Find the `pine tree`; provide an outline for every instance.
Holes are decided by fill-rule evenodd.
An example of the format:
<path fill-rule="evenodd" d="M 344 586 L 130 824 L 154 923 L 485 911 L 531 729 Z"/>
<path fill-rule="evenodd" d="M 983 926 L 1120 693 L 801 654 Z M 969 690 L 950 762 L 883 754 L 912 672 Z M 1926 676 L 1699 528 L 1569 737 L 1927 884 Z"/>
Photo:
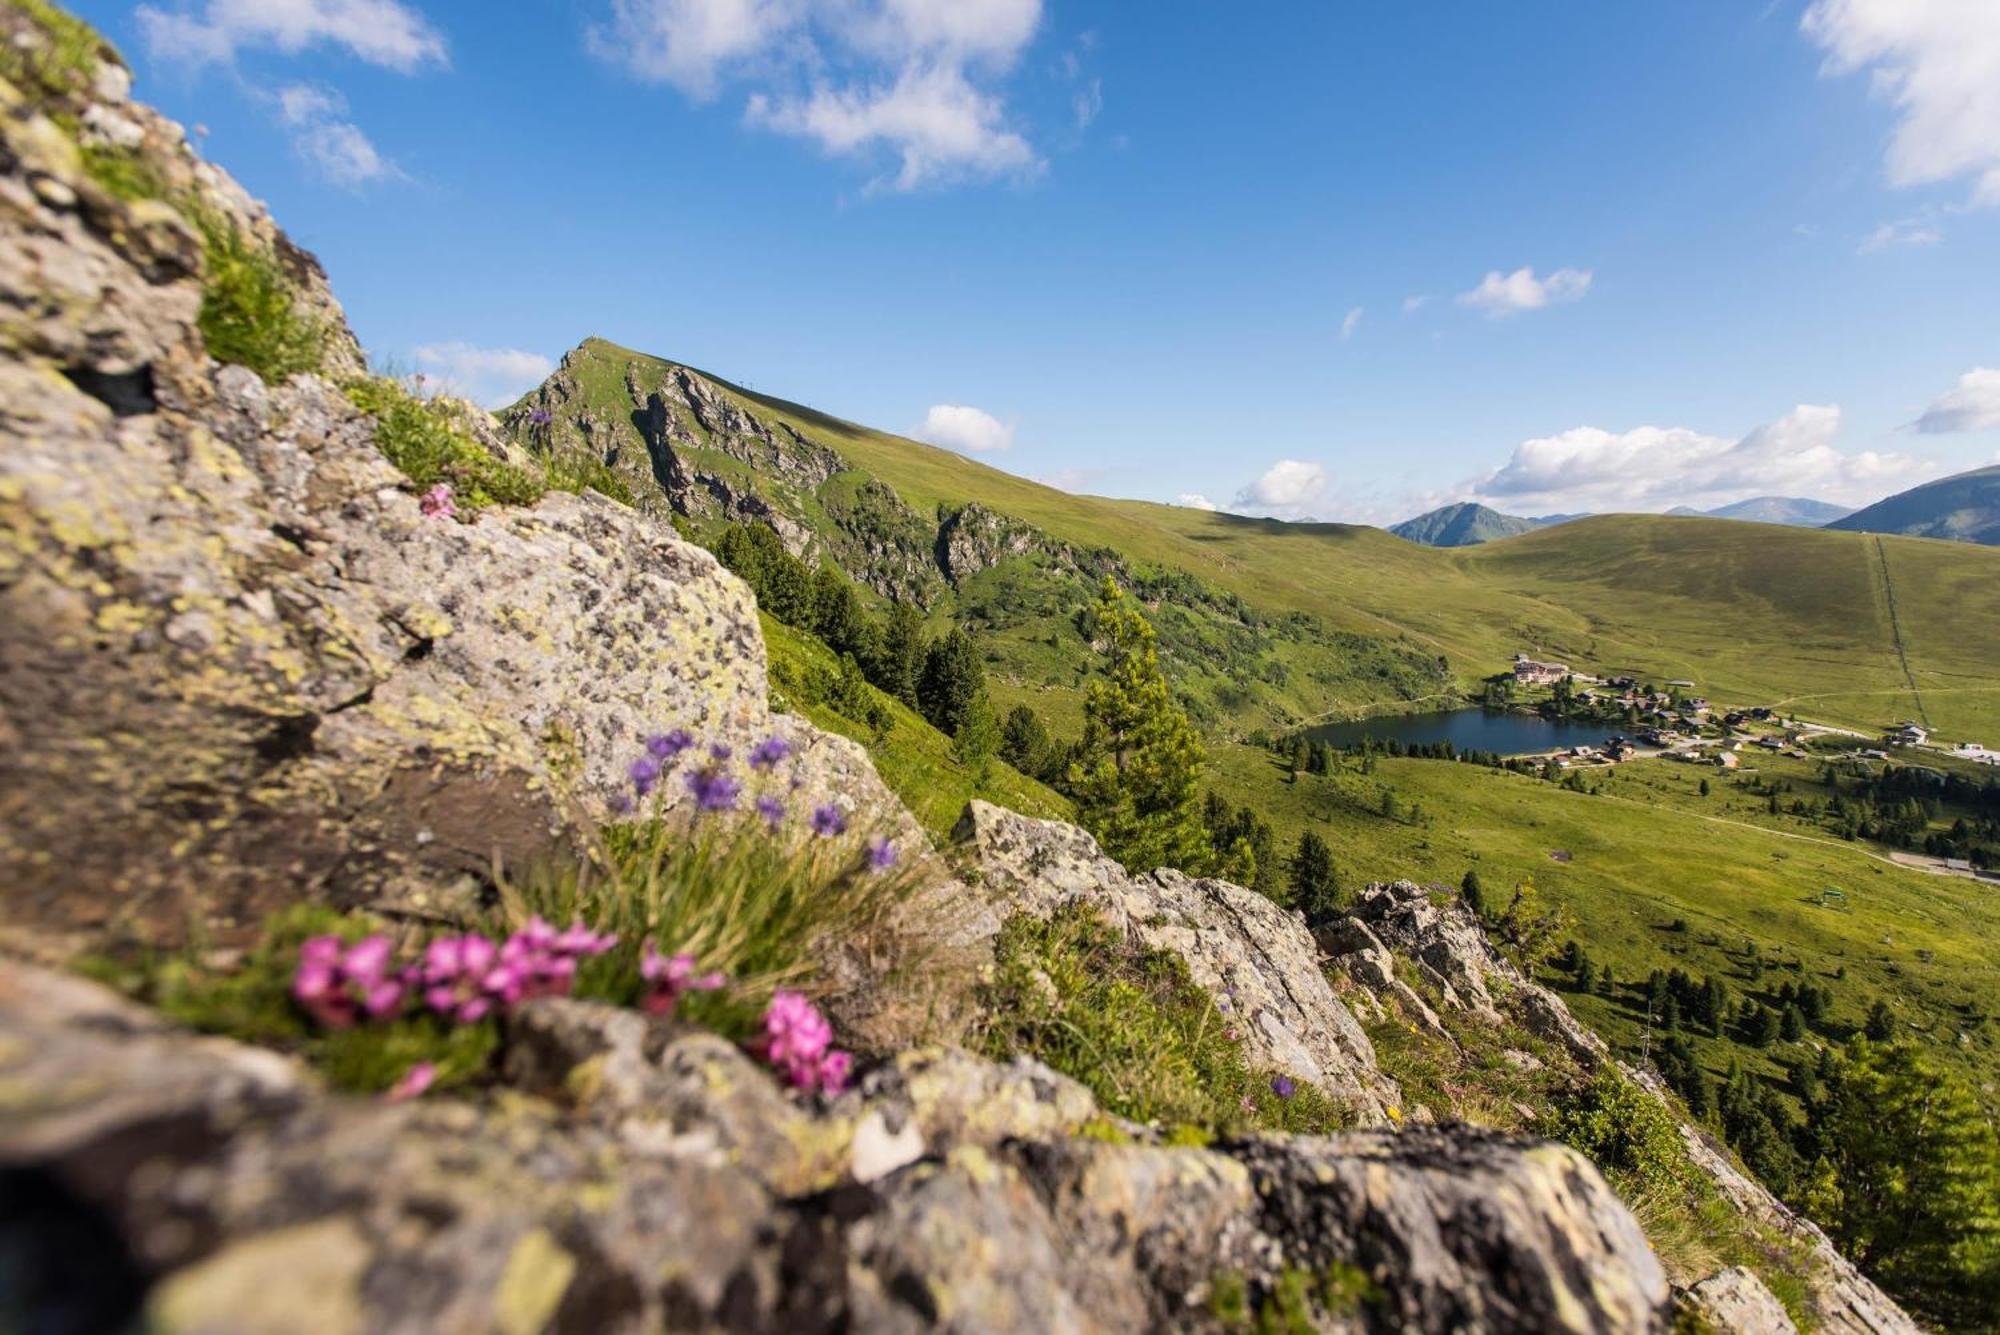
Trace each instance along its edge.
<path fill-rule="evenodd" d="M 1053 765 L 1056 746 L 1045 724 L 1030 706 L 1021 703 L 1010 710 L 1002 726 L 1001 756 L 1019 772 L 1042 780 L 1048 776 Z"/>
<path fill-rule="evenodd" d="M 1330 848 L 1317 833 L 1307 831 L 1301 835 L 1290 869 L 1290 883 L 1294 905 L 1304 913 L 1309 924 L 1317 925 L 1336 916 L 1344 906 L 1342 893 Z"/>
<path fill-rule="evenodd" d="M 1797 1042 L 1803 1040 L 1805 1033 L 1805 1026 L 1803 1017 L 1797 1005 L 1784 1007 L 1780 1023 L 1779 1036 L 1784 1042 Z"/>
<path fill-rule="evenodd" d="M 1876 1043 L 1887 1043 L 1896 1036 L 1896 1023 L 1894 1015 L 1884 1000 L 1877 999 L 1870 1008 L 1864 1026 L 1864 1033 L 1869 1040 Z"/>
<path fill-rule="evenodd" d="M 881 634 L 871 672 L 871 680 L 881 689 L 913 709 L 918 705 L 917 685 L 925 657 L 925 639 L 922 613 L 909 603 L 899 602 L 894 604 Z"/>
<path fill-rule="evenodd" d="M 851 654 L 863 662 L 872 657 L 872 630 L 853 585 L 840 571 L 830 565 L 822 565 L 813 577 L 811 592 L 812 608 L 812 630 L 837 654 Z"/>
<path fill-rule="evenodd" d="M 1461 896 L 1467 907 L 1476 915 L 1483 915 L 1484 909 L 1483 889 L 1476 869 L 1469 869 L 1463 878 L 1460 885 Z"/>
<path fill-rule="evenodd" d="M 963 765 L 973 770 L 983 778 L 992 759 L 999 751 L 1002 741 L 1000 724 L 983 689 L 972 700 L 953 735 L 955 758 Z"/>
<path fill-rule="evenodd" d="M 941 732 L 955 738 L 985 694 L 983 665 L 971 637 L 961 629 L 955 628 L 929 646 L 917 684 L 918 710 Z"/>
<path fill-rule="evenodd" d="M 1209 858 L 1198 787 L 1205 760 L 1201 739 L 1183 711 L 1175 703 L 1159 662 L 1152 627 L 1127 602 L 1115 583 L 1106 577 L 1095 613 L 1096 636 L 1105 645 L 1102 675 L 1092 682 L 1086 695 L 1084 733 L 1068 775 L 1080 822 L 1090 829 L 1110 855 L 1135 869 L 1171 866 L 1203 871 Z"/>

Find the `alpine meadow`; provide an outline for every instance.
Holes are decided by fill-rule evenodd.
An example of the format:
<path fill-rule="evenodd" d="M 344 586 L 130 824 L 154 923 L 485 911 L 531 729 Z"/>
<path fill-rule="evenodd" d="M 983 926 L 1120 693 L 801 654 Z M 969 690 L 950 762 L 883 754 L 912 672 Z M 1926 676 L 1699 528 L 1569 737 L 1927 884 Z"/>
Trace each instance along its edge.
<path fill-rule="evenodd" d="M 1978 0 L 1698 0 L 1683 6 L 1137 8 L 1056 0 L 609 0 L 498 9 L 450 0 L 0 0 L 0 1331 L 214 1332 L 1846 1332 L 2000 1331 L 2000 105 L 2000 10 Z"/>

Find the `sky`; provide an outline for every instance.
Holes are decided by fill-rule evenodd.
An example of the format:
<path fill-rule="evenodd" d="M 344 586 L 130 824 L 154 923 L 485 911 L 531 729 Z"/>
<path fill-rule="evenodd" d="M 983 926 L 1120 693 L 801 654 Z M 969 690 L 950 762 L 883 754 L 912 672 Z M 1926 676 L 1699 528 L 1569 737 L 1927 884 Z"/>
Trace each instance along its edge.
<path fill-rule="evenodd" d="M 512 399 L 592 334 L 1069 489 L 1286 517 L 1390 523 L 1446 501 L 1476 499 L 1517 515 L 1703 507 L 1774 493 L 1859 505 L 1930 478 L 2000 461 L 2000 0 L 1677 0 L 1673 5 L 1414 3 L 1018 0 L 109 0 L 75 4 L 134 64 L 138 94 L 178 119 L 321 260 L 374 362 L 495 405 Z"/>

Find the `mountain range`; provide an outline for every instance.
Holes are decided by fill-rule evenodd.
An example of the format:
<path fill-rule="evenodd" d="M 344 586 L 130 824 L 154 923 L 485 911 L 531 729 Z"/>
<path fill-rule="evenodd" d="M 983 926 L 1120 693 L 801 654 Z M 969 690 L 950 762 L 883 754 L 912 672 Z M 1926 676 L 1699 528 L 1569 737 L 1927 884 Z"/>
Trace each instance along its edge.
<path fill-rule="evenodd" d="M 1563 514 L 1534 517 L 1511 516 L 1475 502 L 1460 502 L 1441 507 L 1388 528 L 1389 532 L 1408 541 L 1435 547 L 1462 547 L 1484 543 L 1587 517 L 1583 514 Z M 1749 499 L 1705 511 L 1683 506 L 1665 512 L 1670 517 L 1702 517 L 1816 528 L 1850 514 L 1847 508 L 1812 499 L 1769 496 Z"/>
<path fill-rule="evenodd" d="M 1896 534 L 1963 541 L 1988 545 L 2000 545 L 2000 464 L 1933 481 L 1890 497 L 1826 525 L 1835 530 Z"/>

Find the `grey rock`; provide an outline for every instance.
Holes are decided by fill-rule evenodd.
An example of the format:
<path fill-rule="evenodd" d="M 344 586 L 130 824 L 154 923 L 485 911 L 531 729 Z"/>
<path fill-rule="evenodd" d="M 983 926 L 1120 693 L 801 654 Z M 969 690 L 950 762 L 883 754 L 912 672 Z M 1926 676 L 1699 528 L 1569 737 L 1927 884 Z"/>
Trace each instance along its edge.
<path fill-rule="evenodd" d="M 955 850 L 965 878 L 1002 917 L 1020 912 L 1040 918 L 1071 902 L 1086 902 L 1114 926 L 1147 946 L 1179 954 L 1196 984 L 1229 1001 L 1252 1061 L 1312 1082 L 1354 1108 L 1362 1123 L 1387 1123 L 1387 1108 L 1400 1101 L 1396 1085 L 1378 1070 L 1368 1037 L 1331 988 L 1319 967 L 1316 944 L 1300 918 L 1255 892 L 1219 880 L 1191 878 L 1168 868 L 1136 876 L 1102 853 L 1088 833 L 1063 823 L 1028 818 L 981 801 L 973 801 L 954 832 Z"/>
<path fill-rule="evenodd" d="M 1676 1299 L 1685 1324 L 1699 1331 L 1730 1332 L 1736 1335 L 1796 1335 L 1797 1327 L 1780 1302 L 1753 1272 L 1741 1266 L 1725 1269 L 1693 1285 Z"/>

